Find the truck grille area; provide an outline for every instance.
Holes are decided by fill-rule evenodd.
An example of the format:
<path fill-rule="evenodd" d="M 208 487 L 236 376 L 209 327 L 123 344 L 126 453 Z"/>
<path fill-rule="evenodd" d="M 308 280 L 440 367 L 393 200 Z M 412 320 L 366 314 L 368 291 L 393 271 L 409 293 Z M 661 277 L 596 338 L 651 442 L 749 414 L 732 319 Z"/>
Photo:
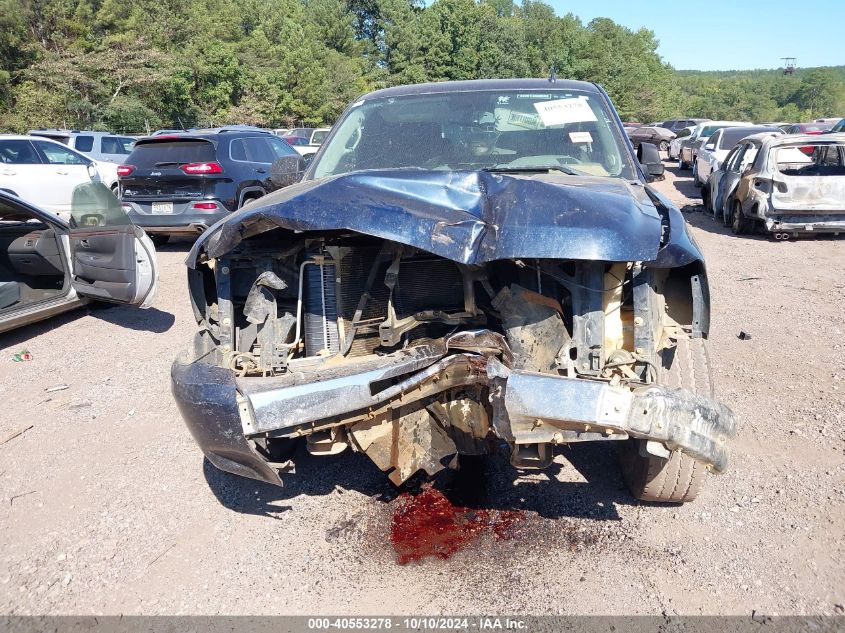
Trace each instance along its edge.
<path fill-rule="evenodd" d="M 356 247 L 343 252 L 338 268 L 340 273 L 337 279 L 337 292 L 327 292 L 322 295 L 332 299 L 317 316 L 310 307 L 306 317 L 306 330 L 313 328 L 318 329 L 322 323 L 332 323 L 334 315 L 335 331 L 326 335 L 324 340 L 331 340 L 335 335 L 340 342 L 353 326 L 357 328 L 348 355 L 355 356 L 373 353 L 381 344 L 377 326 L 387 318 L 391 291 L 384 282 L 392 260 L 383 258 L 376 264 L 381 249 L 377 247 Z M 394 308 L 399 319 L 427 310 L 454 312 L 462 310 L 464 305 L 463 282 L 460 268 L 453 262 L 425 254 L 402 259 L 393 296 Z M 440 335 L 443 326 L 436 323 L 422 325 L 407 333 L 407 341 L 413 342 Z M 355 316 L 374 264 L 378 265 L 359 320 L 355 323 Z M 307 282 L 309 293 L 317 294 L 317 287 Z M 317 267 L 309 267 L 313 274 L 317 275 Z M 326 268 L 336 269 L 334 262 Z M 338 348 L 329 348 L 329 352 L 336 352 Z"/>

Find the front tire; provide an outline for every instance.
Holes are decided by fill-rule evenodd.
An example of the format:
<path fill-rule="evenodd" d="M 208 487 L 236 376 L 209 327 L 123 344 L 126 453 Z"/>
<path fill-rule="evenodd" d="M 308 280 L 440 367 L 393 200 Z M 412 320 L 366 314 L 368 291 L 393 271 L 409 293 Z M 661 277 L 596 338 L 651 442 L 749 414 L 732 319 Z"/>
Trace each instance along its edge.
<path fill-rule="evenodd" d="M 644 501 L 670 503 L 686 503 L 694 500 L 702 488 L 706 475 L 705 465 L 678 451 L 673 451 L 668 459 L 640 453 L 640 444 L 645 441 L 632 438 L 620 444 L 619 461 L 625 483 L 635 498 Z M 713 384 L 705 340 L 701 338 L 679 338 L 675 347 L 661 350 L 657 382 L 670 388 L 685 389 L 707 396 L 713 396 Z"/>
<path fill-rule="evenodd" d="M 658 147 L 659 151 L 668 152 L 669 144 L 667 141 L 661 141 L 658 145 Z"/>

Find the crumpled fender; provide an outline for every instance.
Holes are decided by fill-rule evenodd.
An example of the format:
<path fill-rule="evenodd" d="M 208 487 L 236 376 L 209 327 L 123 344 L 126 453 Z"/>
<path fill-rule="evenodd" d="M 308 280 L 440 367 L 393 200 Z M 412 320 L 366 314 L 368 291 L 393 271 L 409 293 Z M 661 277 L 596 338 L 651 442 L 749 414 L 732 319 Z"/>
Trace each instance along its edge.
<path fill-rule="evenodd" d="M 299 231 L 349 230 L 416 247 L 459 263 L 476 264 L 502 259 L 539 258 L 614 261 L 652 261 L 658 256 L 662 220 L 643 184 L 615 178 L 546 174 L 530 176 L 471 171 L 439 171 L 398 169 L 354 172 L 324 179 L 301 182 L 270 194 L 217 223 L 197 241 L 188 258 L 188 266 L 194 267 L 201 249 L 212 259 L 231 251 L 241 240 L 278 227 Z"/>

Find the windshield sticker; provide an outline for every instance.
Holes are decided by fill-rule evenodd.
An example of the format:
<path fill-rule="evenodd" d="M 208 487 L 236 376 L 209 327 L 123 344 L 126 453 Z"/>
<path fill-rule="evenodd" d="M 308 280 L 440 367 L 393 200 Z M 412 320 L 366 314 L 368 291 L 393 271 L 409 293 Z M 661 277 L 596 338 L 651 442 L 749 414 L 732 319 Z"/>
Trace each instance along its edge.
<path fill-rule="evenodd" d="M 539 129 L 542 125 L 540 117 L 536 114 L 511 111 L 508 116 L 507 123 L 519 127 L 530 129 Z"/>
<path fill-rule="evenodd" d="M 580 122 L 593 122 L 598 120 L 584 97 L 569 99 L 562 99 L 533 103 L 534 107 L 537 111 L 543 123 L 546 127 L 557 125 Z"/>
<path fill-rule="evenodd" d="M 590 132 L 573 132 L 569 133 L 569 138 L 572 143 L 592 143 L 593 141 L 592 137 Z"/>

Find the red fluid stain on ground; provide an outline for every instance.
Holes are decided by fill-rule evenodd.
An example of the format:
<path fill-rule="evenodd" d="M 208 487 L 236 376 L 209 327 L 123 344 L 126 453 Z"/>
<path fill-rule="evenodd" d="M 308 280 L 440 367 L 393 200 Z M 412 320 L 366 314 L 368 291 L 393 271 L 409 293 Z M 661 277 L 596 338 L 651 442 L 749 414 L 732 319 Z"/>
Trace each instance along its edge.
<path fill-rule="evenodd" d="M 490 531 L 496 540 L 508 540 L 515 535 L 514 524 L 524 519 L 522 513 L 517 511 L 478 510 L 454 505 L 438 490 L 428 487 L 415 496 L 405 493 L 399 497 L 398 504 L 393 516 L 390 537 L 400 565 L 432 556 L 446 559 L 463 548 L 484 532 Z"/>

